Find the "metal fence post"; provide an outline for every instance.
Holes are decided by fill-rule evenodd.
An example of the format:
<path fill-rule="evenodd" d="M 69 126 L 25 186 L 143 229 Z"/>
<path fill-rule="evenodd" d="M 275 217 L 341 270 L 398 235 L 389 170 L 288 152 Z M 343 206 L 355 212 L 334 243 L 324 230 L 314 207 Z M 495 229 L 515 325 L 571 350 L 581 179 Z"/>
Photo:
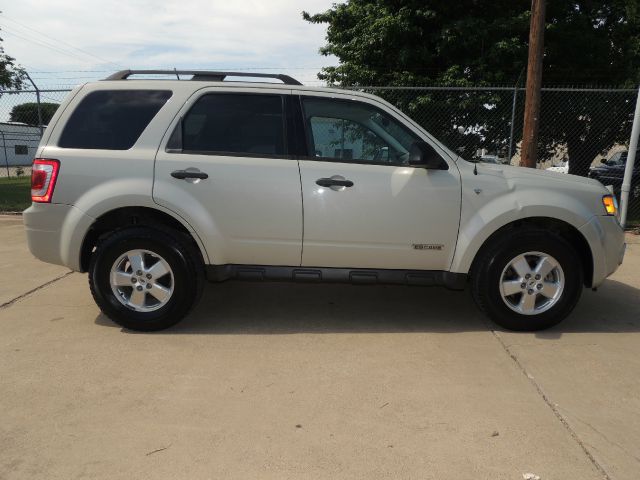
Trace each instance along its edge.
<path fill-rule="evenodd" d="M 40 134 L 42 138 L 43 132 L 43 124 L 42 119 L 41 104 L 40 91 L 36 84 L 34 82 L 26 71 L 25 70 L 25 74 L 28 79 L 32 85 L 36 92 L 37 105 L 38 119 L 38 125 L 40 130 Z"/>
<path fill-rule="evenodd" d="M 626 223 L 629 199 L 629 195 L 633 173 L 636 154 L 638 147 L 638 139 L 640 132 L 640 88 L 639 86 L 637 97 L 631 136 L 625 169 L 621 190 L 621 216 L 620 218 L 622 226 L 624 227 Z"/>
<path fill-rule="evenodd" d="M 6 146 L 6 139 L 3 131 L 1 129 L 0 131 L 0 135 L 2 135 L 5 160 L 6 167 L 7 173 L 7 178 L 10 178 L 10 171 L 8 162 L 8 158 Z"/>
<path fill-rule="evenodd" d="M 511 123 L 510 132 L 509 142 L 508 155 L 508 161 L 511 165 L 514 133 L 515 113 L 516 109 L 517 95 L 518 88 L 516 82 L 516 86 L 514 87 L 512 107 Z"/>

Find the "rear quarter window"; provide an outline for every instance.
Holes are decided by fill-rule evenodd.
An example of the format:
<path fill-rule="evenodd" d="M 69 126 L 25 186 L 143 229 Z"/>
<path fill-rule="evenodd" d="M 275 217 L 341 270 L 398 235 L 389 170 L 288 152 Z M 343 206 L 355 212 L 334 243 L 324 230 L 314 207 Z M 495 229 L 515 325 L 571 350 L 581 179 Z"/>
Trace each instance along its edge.
<path fill-rule="evenodd" d="M 103 90 L 89 93 L 78 105 L 69 118 L 59 139 L 58 146 L 64 148 L 122 150 L 127 150 L 133 146 L 149 123 L 171 96 L 173 92 L 166 90 Z"/>

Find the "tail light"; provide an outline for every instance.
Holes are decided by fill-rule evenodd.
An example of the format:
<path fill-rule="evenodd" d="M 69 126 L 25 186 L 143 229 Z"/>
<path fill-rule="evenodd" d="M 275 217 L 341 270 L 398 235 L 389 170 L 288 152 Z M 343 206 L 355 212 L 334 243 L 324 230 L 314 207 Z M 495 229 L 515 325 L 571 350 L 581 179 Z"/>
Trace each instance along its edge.
<path fill-rule="evenodd" d="M 56 181 L 60 167 L 60 161 L 52 159 L 40 159 L 38 158 L 33 161 L 32 167 L 31 186 L 31 197 L 33 202 L 50 203 L 51 201 Z"/>

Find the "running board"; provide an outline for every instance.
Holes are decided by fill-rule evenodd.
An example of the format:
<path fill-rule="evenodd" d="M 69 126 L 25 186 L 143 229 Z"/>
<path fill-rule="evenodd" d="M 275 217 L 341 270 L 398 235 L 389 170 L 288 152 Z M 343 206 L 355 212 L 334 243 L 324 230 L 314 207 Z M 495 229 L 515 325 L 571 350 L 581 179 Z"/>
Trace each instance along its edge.
<path fill-rule="evenodd" d="M 219 282 L 229 280 L 328 283 L 376 284 L 416 285 L 421 286 L 444 286 L 451 289 L 458 290 L 464 289 L 467 282 L 467 274 L 439 271 L 387 269 L 360 269 L 338 268 L 300 267 L 249 265 L 227 264 L 225 265 L 206 265 L 206 271 L 207 279 L 212 282 Z"/>

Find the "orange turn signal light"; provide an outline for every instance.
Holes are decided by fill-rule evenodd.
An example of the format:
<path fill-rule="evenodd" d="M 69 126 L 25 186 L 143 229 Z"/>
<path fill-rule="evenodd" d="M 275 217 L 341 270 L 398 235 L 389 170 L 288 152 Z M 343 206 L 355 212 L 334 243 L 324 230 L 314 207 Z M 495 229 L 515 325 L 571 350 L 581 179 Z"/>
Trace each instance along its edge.
<path fill-rule="evenodd" d="M 615 215 L 617 211 L 617 203 L 613 195 L 605 195 L 602 199 L 603 204 L 605 208 L 607 215 Z"/>

